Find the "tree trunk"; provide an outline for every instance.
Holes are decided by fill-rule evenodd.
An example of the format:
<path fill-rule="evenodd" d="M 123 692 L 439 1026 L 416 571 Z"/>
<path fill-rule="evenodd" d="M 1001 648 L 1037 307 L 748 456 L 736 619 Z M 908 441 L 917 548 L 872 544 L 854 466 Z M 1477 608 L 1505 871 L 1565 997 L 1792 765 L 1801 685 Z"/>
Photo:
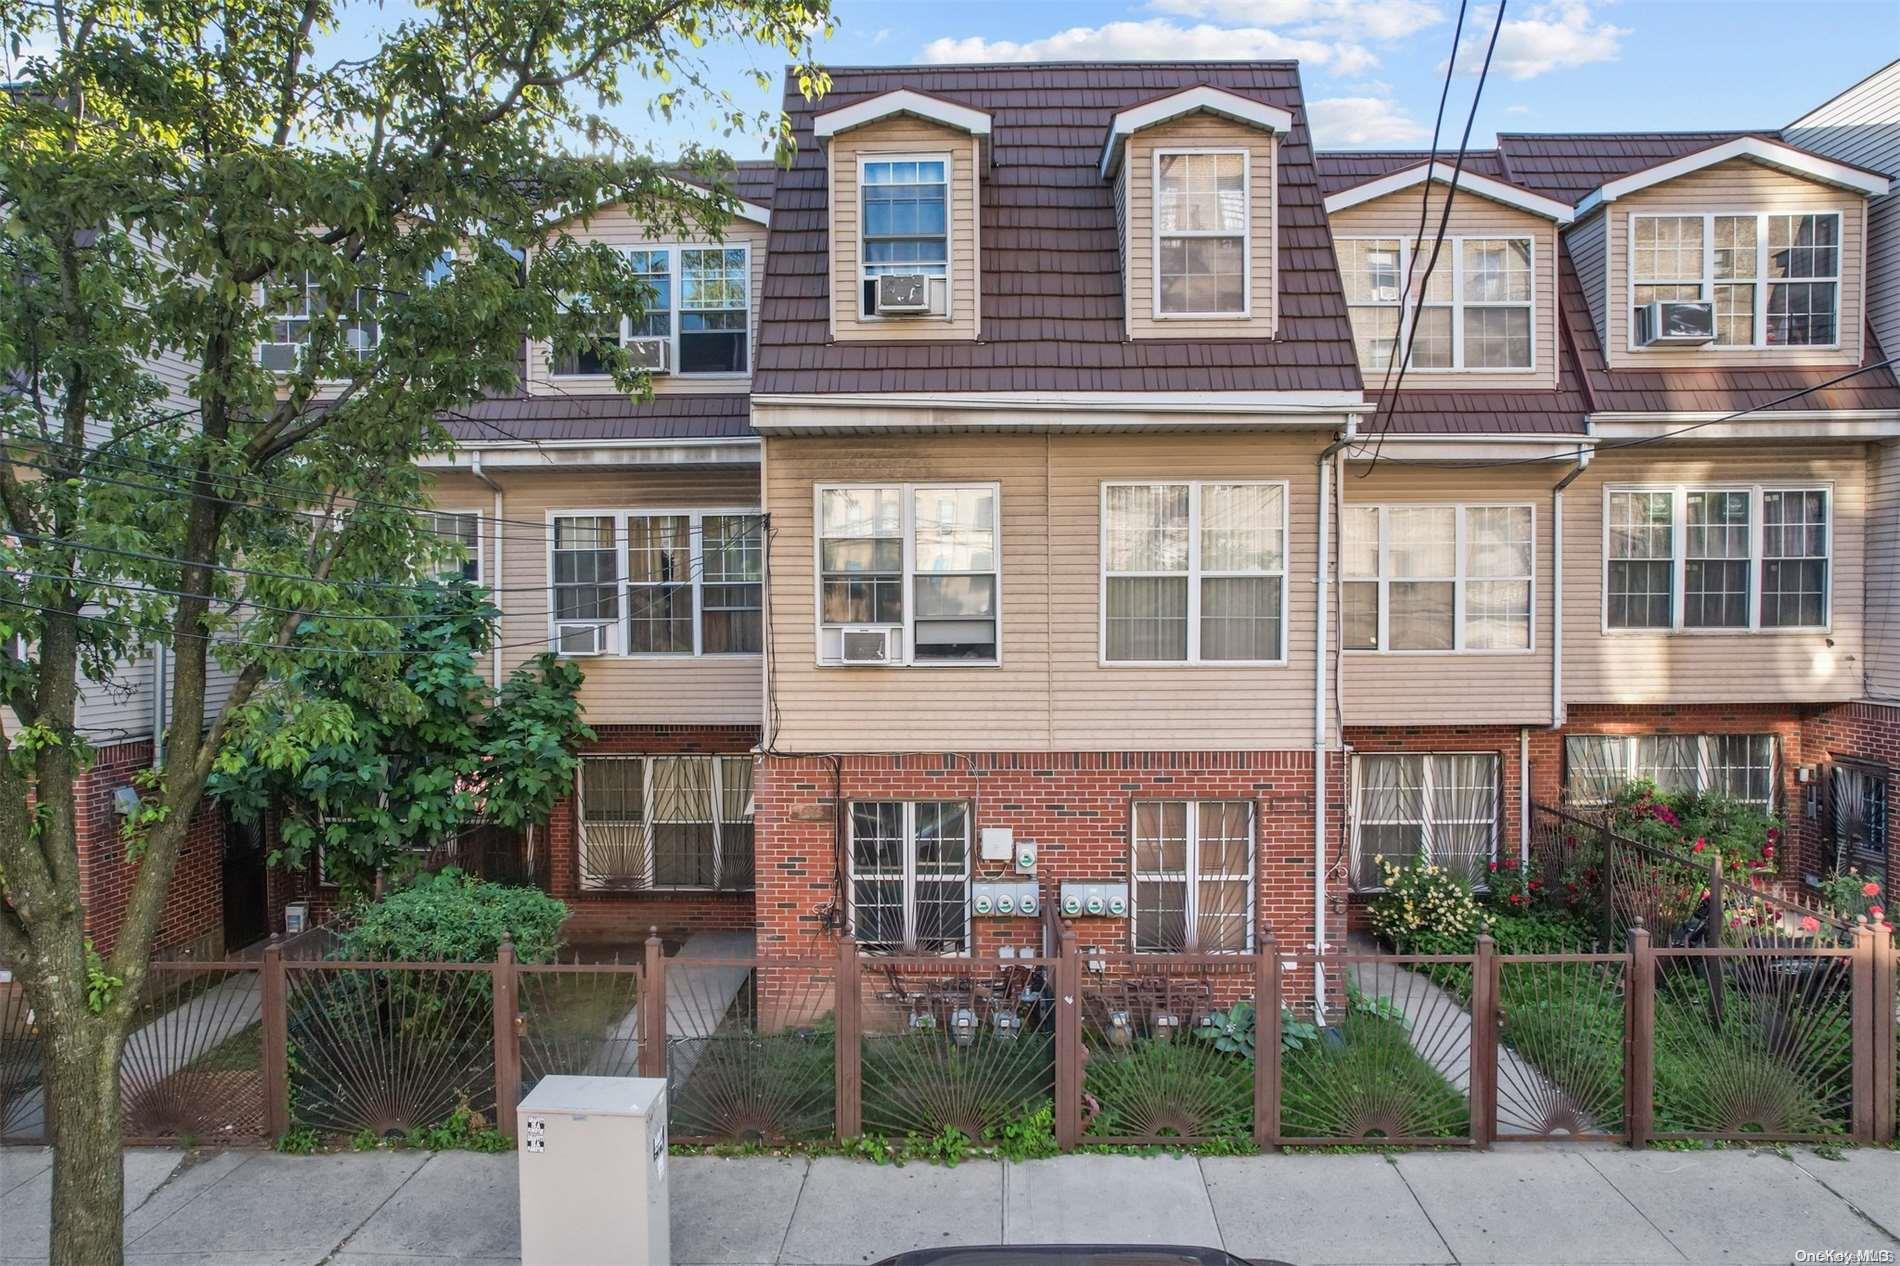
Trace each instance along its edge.
<path fill-rule="evenodd" d="M 119 1266 L 123 1261 L 123 1224 L 122 1109 L 118 1070 L 121 1040 L 110 1019 L 89 1015 L 55 1023 L 44 1061 L 48 1124 L 55 1140 L 51 1213 L 50 1266 Z"/>

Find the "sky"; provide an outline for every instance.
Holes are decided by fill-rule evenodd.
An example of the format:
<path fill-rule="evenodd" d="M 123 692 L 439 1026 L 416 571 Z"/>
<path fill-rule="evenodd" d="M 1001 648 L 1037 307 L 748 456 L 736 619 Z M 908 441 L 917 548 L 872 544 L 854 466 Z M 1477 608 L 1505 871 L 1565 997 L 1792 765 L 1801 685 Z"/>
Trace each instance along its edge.
<path fill-rule="evenodd" d="M 834 0 L 837 31 L 818 50 L 819 61 L 836 66 L 984 61 L 1297 58 L 1315 141 L 1326 148 L 1412 147 L 1427 144 L 1458 9 L 1457 0 Z M 1900 54 L 1900 0 L 1509 0 L 1474 128 L 1473 145 L 1488 145 L 1498 131 L 1661 130 L 1782 126 Z M 1446 125 L 1453 143 L 1465 116 L 1496 6 L 1471 3 Z M 712 67 L 753 110 L 771 107 L 777 97 L 740 82 L 747 67 L 779 60 L 750 50 L 723 47 L 709 55 Z M 708 140 L 702 121 L 682 117 L 669 127 L 649 123 L 644 110 L 630 102 L 613 116 L 664 152 L 686 138 Z M 735 135 L 720 142 L 739 158 L 763 153 L 755 138 Z"/>

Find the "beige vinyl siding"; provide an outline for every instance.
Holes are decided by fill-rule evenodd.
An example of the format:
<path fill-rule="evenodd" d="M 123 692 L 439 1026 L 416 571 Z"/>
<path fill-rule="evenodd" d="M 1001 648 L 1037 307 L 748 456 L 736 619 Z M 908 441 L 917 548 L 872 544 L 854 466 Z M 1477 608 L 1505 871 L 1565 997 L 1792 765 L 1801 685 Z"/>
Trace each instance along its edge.
<path fill-rule="evenodd" d="M 1357 478 L 1358 468 L 1348 469 L 1344 490 L 1346 504 L 1527 504 L 1533 511 L 1535 551 L 1531 616 L 1532 649 L 1521 652 L 1397 653 L 1346 652 L 1339 698 L 1346 725 L 1549 724 L 1551 717 L 1552 522 L 1550 488 L 1554 479 L 1546 468 L 1531 466 L 1474 472 L 1383 463 L 1368 478 Z"/>
<path fill-rule="evenodd" d="M 1870 446 L 1868 473 L 1867 548 L 1870 559 L 1888 559 L 1887 564 L 1869 566 L 1866 578 L 1866 652 L 1865 693 L 1869 699 L 1900 700 L 1900 574 L 1894 563 L 1900 556 L 1900 441 Z"/>
<path fill-rule="evenodd" d="M 1824 702 L 1859 698 L 1862 690 L 1864 555 L 1867 521 L 1865 448 L 1860 445 L 1781 447 L 1756 445 L 1714 448 L 1649 446 L 1628 452 L 1603 452 L 1564 494 L 1564 606 L 1563 684 L 1566 703 L 1629 703 Z M 1827 631 L 1658 633 L 1604 630 L 1605 564 L 1605 485 L 1752 482 L 1769 484 L 1832 483 L 1831 629 Z"/>
<path fill-rule="evenodd" d="M 1406 374 L 1406 385 L 1424 388 L 1541 388 L 1555 385 L 1556 231 L 1552 221 L 1464 192 L 1453 200 L 1446 237 L 1531 238 L 1533 261 L 1532 368 L 1527 371 L 1428 370 L 1413 366 Z M 1434 183 L 1423 200 L 1417 188 L 1395 192 L 1350 208 L 1328 217 L 1333 238 L 1419 239 L 1420 201 L 1426 204 L 1424 239 L 1428 245 L 1415 266 L 1415 281 L 1421 277 L 1444 209 L 1446 189 Z M 1437 272 L 1449 276 L 1455 264 L 1449 242 L 1440 254 Z"/>
<path fill-rule="evenodd" d="M 979 261 L 977 195 L 978 139 L 967 133 L 920 119 L 903 116 L 860 127 L 830 139 L 827 152 L 830 209 L 829 262 L 832 293 L 832 333 L 835 340 L 876 342 L 972 340 L 978 338 Z M 949 283 L 947 316 L 863 317 L 861 310 L 861 279 L 859 168 L 861 158 L 887 154 L 949 157 L 948 225 Z"/>
<path fill-rule="evenodd" d="M 1308 748 L 1312 740 L 1317 437 L 1185 434 L 1172 436 L 956 435 L 896 438 L 768 438 L 765 468 L 772 521 L 770 616 L 778 746 L 793 750 L 1203 750 Z M 1102 485 L 1105 480 L 1280 479 L 1288 483 L 1287 663 L 1274 666 L 1117 667 L 1100 663 Z M 817 666 L 813 515 L 815 488 L 823 483 L 994 482 L 1001 486 L 1001 666 L 879 668 Z"/>
<path fill-rule="evenodd" d="M 749 249 L 750 293 L 748 367 L 756 358 L 760 295 L 764 274 L 768 232 L 766 226 L 736 218 L 727 222 L 722 241 L 705 234 L 678 234 L 652 230 L 635 219 L 623 206 L 603 208 L 588 224 L 570 227 L 575 240 L 627 247 L 650 245 L 746 245 Z M 530 341 L 527 351 L 528 392 L 537 395 L 590 395 L 615 394 L 618 390 L 608 376 L 551 375 L 549 361 L 550 347 L 547 343 Z M 652 390 L 656 395 L 706 393 L 728 394 L 750 390 L 750 375 L 683 375 L 677 373 L 651 376 Z"/>
<path fill-rule="evenodd" d="M 1892 176 L 1900 175 L 1900 86 L 1900 61 L 1893 62 L 1790 126 L 1783 134 L 1790 143 Z M 1890 193 L 1869 201 L 1867 292 L 1869 318 L 1883 349 L 1900 349 L 1900 194 Z"/>
<path fill-rule="evenodd" d="M 1597 333 L 1599 345 L 1603 344 L 1605 327 L 1606 213 L 1598 212 L 1570 228 L 1564 235 L 1563 244 L 1576 272 L 1581 290 L 1586 298 Z"/>
<path fill-rule="evenodd" d="M 1621 198 L 1607 207 L 1607 279 L 1605 345 L 1611 367 L 1699 367 L 1857 364 L 1864 340 L 1863 314 L 1866 212 L 1864 196 L 1742 159 L 1734 159 Z M 1840 288 L 1837 322 L 1841 346 L 1820 348 L 1786 347 L 1734 349 L 1709 346 L 1682 348 L 1630 348 L 1632 314 L 1629 266 L 1632 214 L 1800 213 L 1838 211 L 1841 216 Z"/>
<path fill-rule="evenodd" d="M 490 471 L 502 488 L 501 565 L 493 567 L 493 491 L 464 474 L 444 474 L 436 482 L 435 503 L 446 509 L 481 511 L 488 575 L 499 579 L 503 673 L 510 672 L 547 647 L 552 596 L 549 587 L 549 512 L 602 513 L 650 508 L 689 510 L 756 507 L 760 501 L 756 467 L 710 467 L 662 472 L 639 470 Z M 762 656 L 638 658 L 605 655 L 574 659 L 586 676 L 580 694 L 588 724 L 757 724 L 761 714 Z"/>
<path fill-rule="evenodd" d="M 1123 162 L 1127 192 L 1126 235 L 1124 240 L 1128 336 L 1134 339 L 1272 338 L 1277 328 L 1277 282 L 1274 265 L 1276 260 L 1277 138 L 1271 133 L 1209 115 L 1197 114 L 1137 132 L 1126 143 Z M 1157 150 L 1209 148 L 1245 149 L 1248 156 L 1249 225 L 1248 248 L 1250 316 L 1228 318 L 1173 318 L 1156 316 L 1154 212 Z"/>

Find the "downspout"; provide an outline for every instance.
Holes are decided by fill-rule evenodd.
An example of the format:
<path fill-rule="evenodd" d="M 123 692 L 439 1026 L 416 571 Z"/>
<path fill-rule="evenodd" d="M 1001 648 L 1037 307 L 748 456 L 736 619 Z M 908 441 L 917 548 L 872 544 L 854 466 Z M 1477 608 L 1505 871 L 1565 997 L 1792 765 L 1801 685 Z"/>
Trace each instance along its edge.
<path fill-rule="evenodd" d="M 1315 956 L 1314 998 L 1317 1012 L 1323 1014 L 1326 1003 L 1323 955 L 1326 937 L 1328 861 L 1327 768 L 1327 704 L 1329 569 L 1333 484 L 1337 458 L 1356 437 L 1357 414 L 1347 414 L 1344 434 L 1326 447 L 1317 457 L 1318 519 L 1315 576 L 1316 612 L 1313 742 L 1315 791 L 1314 800 L 1314 863 L 1313 948 Z"/>
<path fill-rule="evenodd" d="M 1566 718 L 1563 696 L 1562 672 L 1564 607 L 1563 586 L 1564 554 L 1563 492 L 1568 486 L 1584 473 L 1592 459 L 1593 449 L 1580 445 L 1574 466 L 1552 488 L 1552 603 L 1551 640 L 1552 648 L 1550 729 L 1561 729 Z M 1586 421 L 1586 433 L 1593 432 L 1593 427 Z"/>
<path fill-rule="evenodd" d="M 504 508 L 503 493 L 499 484 L 484 472 L 480 452 L 471 454 L 471 474 L 491 490 L 493 498 L 491 521 L 492 559 L 485 558 L 485 578 L 492 592 L 499 593 L 505 588 L 497 582 L 501 574 L 503 518 Z M 491 670 L 494 688 L 499 690 L 502 684 L 502 639 L 499 628 L 491 646 Z M 478 549 L 481 544 L 478 530 Z"/>
<path fill-rule="evenodd" d="M 168 658 L 167 649 L 163 643 L 155 643 L 153 649 L 153 715 L 152 724 L 153 768 L 162 768 L 165 754 L 168 708 Z"/>

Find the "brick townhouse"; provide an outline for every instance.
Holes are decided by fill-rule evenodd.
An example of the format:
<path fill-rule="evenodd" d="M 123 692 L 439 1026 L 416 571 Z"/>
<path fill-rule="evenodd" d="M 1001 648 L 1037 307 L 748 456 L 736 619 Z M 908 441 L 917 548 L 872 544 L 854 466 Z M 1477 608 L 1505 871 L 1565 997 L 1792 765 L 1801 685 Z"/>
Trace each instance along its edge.
<path fill-rule="evenodd" d="M 661 301 L 617 334 L 655 373 L 650 401 L 630 401 L 590 362 L 528 347 L 522 391 L 455 420 L 458 448 L 433 462 L 441 523 L 470 541 L 469 574 L 499 586 L 498 675 L 545 646 L 584 664 L 587 719 L 600 733 L 571 795 L 533 841 L 582 941 L 749 930 L 762 952 L 805 952 L 847 932 L 872 949 L 961 954 L 1037 945 L 1051 902 L 1073 915 L 1082 943 L 1134 952 L 1340 941 L 1381 857 L 1428 856 L 1472 871 L 1526 848 L 1531 806 L 1589 802 L 1629 777 L 1729 791 L 1785 818 L 1784 876 L 1799 882 L 1851 862 L 1889 875 L 1900 709 L 1893 560 L 1900 515 L 1900 387 L 1882 348 L 1900 347 L 1900 217 L 1890 191 L 1900 75 L 1892 66 L 1787 128 L 1698 134 L 1509 135 L 1468 156 L 1314 152 L 1292 62 L 840 68 L 820 102 L 786 91 L 798 152 L 788 168 L 741 164 L 739 214 L 719 243 L 653 233 L 624 215 L 599 215 L 583 232 L 625 248 Z"/>

